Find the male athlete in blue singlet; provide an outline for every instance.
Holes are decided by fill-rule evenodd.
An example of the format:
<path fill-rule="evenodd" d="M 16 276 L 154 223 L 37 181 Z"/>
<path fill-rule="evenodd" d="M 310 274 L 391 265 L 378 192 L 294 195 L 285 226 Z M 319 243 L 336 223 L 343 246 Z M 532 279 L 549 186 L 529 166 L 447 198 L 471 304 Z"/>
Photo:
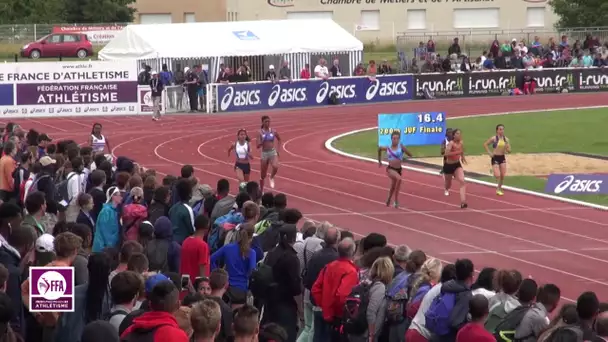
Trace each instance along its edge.
<path fill-rule="evenodd" d="M 389 195 L 385 205 L 389 206 L 392 198 L 394 197 L 393 207 L 398 208 L 399 205 L 398 200 L 402 178 L 402 166 L 401 164 L 403 160 L 404 154 L 407 154 L 410 158 L 412 155 L 405 146 L 400 143 L 400 131 L 394 131 L 391 135 L 391 146 L 378 148 L 378 162 L 380 167 L 382 167 L 382 152 L 386 152 L 388 164 L 386 169 L 387 175 L 391 181 L 391 185 L 389 189 Z"/>
<path fill-rule="evenodd" d="M 497 187 L 496 194 L 501 197 L 504 194 L 502 188 L 507 171 L 507 166 L 505 154 L 510 153 L 511 151 L 510 141 L 504 134 L 504 124 L 500 124 L 496 126 L 496 134 L 488 139 L 484 144 L 484 148 L 490 156 L 493 173 L 497 181 Z M 490 149 L 490 144 L 492 145 L 492 149 Z"/>
<path fill-rule="evenodd" d="M 280 146 L 281 139 L 277 131 L 270 128 L 270 120 L 269 116 L 262 116 L 262 123 L 260 133 L 258 139 L 257 147 L 262 149 L 261 155 L 260 180 L 260 187 L 262 191 L 269 166 L 272 166 L 272 169 L 269 182 L 271 188 L 275 188 L 275 183 L 274 179 L 278 170 L 279 164 L 278 158 L 279 154 L 277 149 L 275 146 L 275 138 Z"/>

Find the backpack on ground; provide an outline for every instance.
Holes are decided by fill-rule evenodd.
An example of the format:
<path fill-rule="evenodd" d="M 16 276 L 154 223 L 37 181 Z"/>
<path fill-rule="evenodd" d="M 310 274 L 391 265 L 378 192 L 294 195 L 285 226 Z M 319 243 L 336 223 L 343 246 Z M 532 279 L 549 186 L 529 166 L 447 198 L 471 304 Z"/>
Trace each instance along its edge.
<path fill-rule="evenodd" d="M 261 261 L 257 266 L 252 272 L 249 278 L 249 289 L 254 297 L 254 298 L 259 299 L 268 299 L 268 295 L 272 292 L 276 284 L 274 280 L 273 270 L 271 265 L 266 264 L 265 261 Z"/>
<path fill-rule="evenodd" d="M 169 249 L 171 242 L 166 240 L 156 239 L 148 242 L 145 248 L 144 252 L 149 262 L 149 271 L 156 271 L 162 273 L 169 271 L 168 262 L 168 255 Z"/>
<path fill-rule="evenodd" d="M 452 311 L 453 311 L 456 301 L 456 293 L 440 293 L 432 302 L 425 315 L 425 324 L 427 329 L 432 333 L 438 336 L 444 336 L 449 334 L 452 330 L 449 319 Z"/>
<path fill-rule="evenodd" d="M 352 289 L 350 293 L 346 298 L 343 313 L 342 321 L 344 333 L 352 335 L 363 335 L 368 329 L 367 314 L 367 310 L 369 303 L 371 289 L 374 283 L 369 281 L 362 281 Z"/>
<path fill-rule="evenodd" d="M 490 331 L 498 342 L 507 342 L 516 341 L 515 336 L 516 331 L 519 326 L 524 318 L 525 314 L 530 310 L 530 306 L 519 306 L 509 313 L 496 325 L 494 330 Z M 534 335 L 523 337 L 516 340 L 526 340 Z"/>
<path fill-rule="evenodd" d="M 495 332 L 495 330 L 499 323 L 506 318 L 507 314 L 505 307 L 505 303 L 500 303 L 491 308 L 485 323 L 484 325 L 485 329 L 491 333 Z"/>
<path fill-rule="evenodd" d="M 579 325 L 567 325 L 559 328 L 552 332 L 549 336 L 544 342 L 583 342 L 584 335 L 583 331 Z"/>
<path fill-rule="evenodd" d="M 386 319 L 388 324 L 401 324 L 405 319 L 406 306 L 409 298 L 408 293 L 408 285 L 409 273 L 403 271 L 396 276 L 386 293 L 387 306 L 386 307 Z"/>

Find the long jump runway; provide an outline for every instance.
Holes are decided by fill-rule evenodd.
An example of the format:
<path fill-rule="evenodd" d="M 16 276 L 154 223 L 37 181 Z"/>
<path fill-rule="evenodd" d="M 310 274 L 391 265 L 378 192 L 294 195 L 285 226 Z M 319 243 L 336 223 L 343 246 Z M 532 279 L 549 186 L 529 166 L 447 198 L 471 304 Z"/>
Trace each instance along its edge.
<path fill-rule="evenodd" d="M 275 191 L 288 194 L 288 206 L 300 209 L 308 218 L 320 221 L 326 220 L 359 236 L 374 232 L 385 234 L 392 245 L 406 244 L 448 262 L 461 258 L 472 259 L 477 270 L 488 267 L 516 269 L 542 283 L 554 283 L 560 286 L 565 301 L 574 301 L 580 293 L 587 290 L 594 291 L 604 300 L 608 298 L 608 212 L 524 194 L 508 192 L 502 197 L 495 197 L 494 188 L 468 183 L 468 209 L 460 210 L 457 190 L 448 197 L 444 197 L 441 177 L 412 171 L 404 171 L 399 209 L 385 207 L 388 184 L 384 169 L 375 164 L 346 158 L 332 153 L 324 148 L 325 142 L 333 136 L 360 128 L 376 126 L 378 113 L 429 111 L 445 111 L 448 117 L 499 112 L 608 105 L 608 96 L 597 94 L 546 95 L 534 97 L 507 97 L 407 102 L 364 106 L 336 106 L 313 109 L 270 112 L 273 126 L 283 139 Z M 115 155 L 128 156 L 144 166 L 156 169 L 158 173 L 179 175 L 179 170 L 184 163 L 193 165 L 201 182 L 214 186 L 219 178 L 228 178 L 236 188 L 236 179 L 233 171 L 234 157 L 227 154 L 227 147 L 235 141 L 237 129 L 246 128 L 252 138 L 257 137 L 262 113 L 223 115 L 169 115 L 157 123 L 145 116 L 120 116 L 23 119 L 15 121 L 27 128 L 33 128 L 51 135 L 55 140 L 69 138 L 86 144 L 93 122 L 101 123 Z M 252 180 L 259 180 L 259 164 L 257 159 L 252 162 Z"/>

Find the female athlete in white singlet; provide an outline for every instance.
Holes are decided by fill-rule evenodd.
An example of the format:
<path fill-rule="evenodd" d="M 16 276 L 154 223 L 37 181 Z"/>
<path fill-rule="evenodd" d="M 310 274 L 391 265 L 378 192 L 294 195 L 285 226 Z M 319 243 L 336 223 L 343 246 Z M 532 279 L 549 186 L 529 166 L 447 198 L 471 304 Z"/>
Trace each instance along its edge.
<path fill-rule="evenodd" d="M 100 153 L 104 153 L 107 146 L 107 150 L 110 154 L 111 150 L 108 140 L 102 133 L 102 125 L 99 123 L 94 123 L 91 133 L 90 145 L 92 148 L 94 154 Z"/>
<path fill-rule="evenodd" d="M 230 156 L 232 151 L 234 150 L 236 155 L 236 160 L 234 168 L 239 183 L 245 182 L 249 181 L 251 171 L 250 160 L 253 159 L 250 152 L 250 147 L 249 143 L 250 139 L 245 129 L 240 129 L 237 133 L 237 141 L 229 146 L 228 155 Z"/>

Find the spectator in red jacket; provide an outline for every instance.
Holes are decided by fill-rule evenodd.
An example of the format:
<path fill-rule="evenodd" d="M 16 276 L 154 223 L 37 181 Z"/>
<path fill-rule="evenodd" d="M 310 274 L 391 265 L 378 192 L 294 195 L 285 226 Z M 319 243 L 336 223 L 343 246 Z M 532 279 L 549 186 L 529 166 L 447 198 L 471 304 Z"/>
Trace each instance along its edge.
<path fill-rule="evenodd" d="M 154 286 L 148 297 L 151 310 L 134 319 L 132 325 L 124 331 L 120 338 L 124 339 L 128 339 L 137 335 L 146 333 L 152 330 L 154 333 L 153 341 L 158 342 L 170 341 L 175 342 L 188 342 L 188 337 L 185 332 L 181 329 L 172 313 L 176 311 L 180 306 L 179 297 L 179 291 L 171 281 L 162 281 Z"/>
<path fill-rule="evenodd" d="M 350 293 L 352 289 L 359 281 L 358 268 L 353 262 L 356 246 L 354 242 L 351 238 L 346 238 L 338 243 L 338 260 L 332 262 L 326 266 L 317 279 L 312 287 L 311 294 L 315 302 L 321 307 L 324 321 L 320 322 L 316 319 L 314 324 L 315 336 L 326 340 L 332 340 L 331 334 L 333 330 L 334 323 L 339 321 L 341 317 L 346 298 Z"/>
<path fill-rule="evenodd" d="M 303 79 L 310 79 L 311 75 L 310 69 L 310 65 L 308 64 L 306 64 L 304 68 L 301 70 L 300 74 L 300 78 Z"/>

